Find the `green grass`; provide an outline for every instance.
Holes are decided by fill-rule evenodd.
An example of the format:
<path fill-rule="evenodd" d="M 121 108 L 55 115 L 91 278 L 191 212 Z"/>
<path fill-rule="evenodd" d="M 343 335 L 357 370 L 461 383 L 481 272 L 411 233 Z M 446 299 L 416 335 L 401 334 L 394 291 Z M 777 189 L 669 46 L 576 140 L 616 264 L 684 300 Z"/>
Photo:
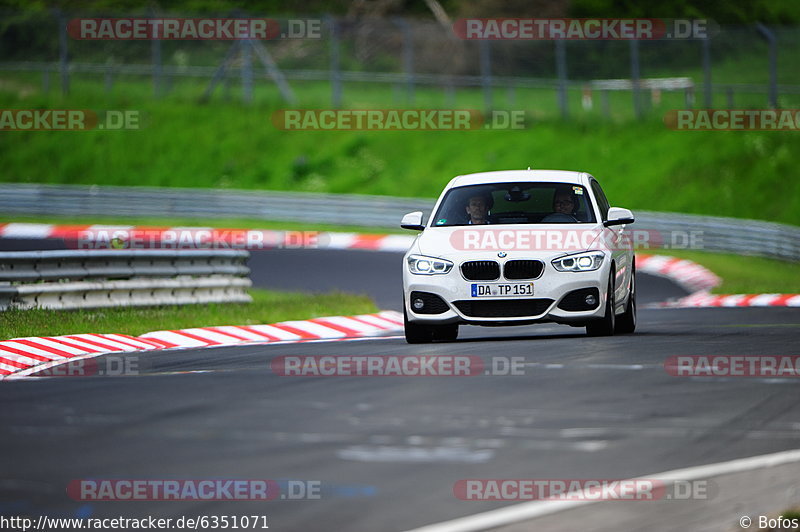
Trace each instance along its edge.
<path fill-rule="evenodd" d="M 759 293 L 800 293 L 800 267 L 795 263 L 759 257 L 743 256 L 696 251 L 674 250 L 661 250 L 649 250 L 647 253 L 667 255 L 687 259 L 702 265 L 716 274 L 723 280 L 721 285 L 711 291 L 716 294 Z"/>
<path fill-rule="evenodd" d="M 566 123 L 557 118 L 554 91 L 516 90 L 514 107 L 530 113 L 527 130 L 424 131 L 280 131 L 273 126 L 269 116 L 282 105 L 272 87 L 260 84 L 252 107 L 233 101 L 227 103 L 218 95 L 205 106 L 195 103 L 202 86 L 180 84 L 167 97 L 154 101 L 148 81 L 120 81 L 109 95 L 103 91 L 101 81 L 74 79 L 72 96 L 63 99 L 53 90 L 43 95 L 36 77 L 5 74 L 0 85 L 0 108 L 44 107 L 49 108 L 137 109 L 146 115 L 146 127 L 138 131 L 38 132 L 4 132 L 0 137 L 0 155 L 4 163 L 3 181 L 256 189 L 435 197 L 450 178 L 458 174 L 497 169 L 558 168 L 590 171 L 602 182 L 613 204 L 640 210 L 670 211 L 761 219 L 800 225 L 800 181 L 786 178 L 794 173 L 800 151 L 800 135 L 796 132 L 681 132 L 669 130 L 660 120 L 666 110 L 682 107 L 682 95 L 670 92 L 645 121 L 637 122 L 629 119 L 629 95 L 612 95 L 612 120 L 602 120 L 598 107 L 586 115 L 579 113 L 579 91 L 570 91 L 576 118 Z M 390 107 L 394 91 L 351 87 L 347 107 Z M 300 97 L 304 107 L 327 106 L 327 85 L 307 83 L 310 101 Z M 480 90 L 458 90 L 454 108 L 479 108 L 483 105 Z M 418 100 L 437 108 L 446 105 L 440 90 L 418 90 Z M 497 104 L 507 106 L 505 91 L 497 90 Z"/>
<path fill-rule="evenodd" d="M 18 337 L 90 333 L 119 333 L 137 336 L 150 331 L 208 326 L 268 324 L 282 321 L 336 315 L 349 315 L 377 312 L 377 308 L 367 296 L 340 293 L 312 294 L 254 289 L 249 291 L 254 301 L 249 304 L 219 304 L 149 307 L 138 308 L 134 307 L 68 311 L 39 309 L 23 310 L 11 310 L 0 313 L 0 340 Z"/>

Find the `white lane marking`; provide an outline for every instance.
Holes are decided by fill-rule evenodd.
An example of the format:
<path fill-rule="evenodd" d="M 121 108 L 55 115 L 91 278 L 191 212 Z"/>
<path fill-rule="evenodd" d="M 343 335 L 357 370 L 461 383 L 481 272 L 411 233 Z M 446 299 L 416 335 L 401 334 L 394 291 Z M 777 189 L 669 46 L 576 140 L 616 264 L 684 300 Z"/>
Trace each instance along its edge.
<path fill-rule="evenodd" d="M 98 224 L 95 224 L 88 226 L 87 231 L 96 231 L 117 232 L 115 231 L 125 232 L 135 230 L 137 229 L 137 226 L 131 225 L 114 225 Z"/>
<path fill-rule="evenodd" d="M 375 446 L 355 445 L 337 451 L 337 455 L 340 459 L 364 462 L 436 463 L 486 463 L 494 457 L 494 451 L 490 449 L 471 450 L 458 447 L 409 447 Z"/>
<path fill-rule="evenodd" d="M 383 239 L 378 249 L 381 251 L 393 251 L 405 253 L 410 247 L 414 240 L 414 237 L 405 235 L 389 235 Z"/>
<path fill-rule="evenodd" d="M 49 224 L 17 223 L 8 223 L 3 227 L 2 236 L 6 238 L 23 238 L 44 239 L 49 237 L 56 226 Z"/>
<path fill-rule="evenodd" d="M 356 233 L 346 233 L 332 232 L 323 234 L 329 238 L 327 244 L 323 244 L 320 246 L 324 249 L 349 249 L 356 239 L 357 235 Z"/>
<path fill-rule="evenodd" d="M 548 363 L 534 362 L 525 362 L 524 366 L 536 368 L 537 367 L 545 369 L 573 369 L 577 368 L 582 369 L 601 369 L 624 370 L 663 369 L 663 364 L 582 364 L 578 363 L 574 364 Z"/>
<path fill-rule="evenodd" d="M 586 500 L 564 501 L 549 500 L 527 502 L 421 527 L 408 531 L 412 532 L 466 532 L 481 531 L 520 522 L 587 505 L 603 502 L 599 500 Z M 800 461 L 800 449 L 785 451 L 706 465 L 672 470 L 630 479 L 630 482 L 657 478 L 667 485 L 676 481 L 689 481 L 742 472 L 763 468 L 767 468 Z"/>

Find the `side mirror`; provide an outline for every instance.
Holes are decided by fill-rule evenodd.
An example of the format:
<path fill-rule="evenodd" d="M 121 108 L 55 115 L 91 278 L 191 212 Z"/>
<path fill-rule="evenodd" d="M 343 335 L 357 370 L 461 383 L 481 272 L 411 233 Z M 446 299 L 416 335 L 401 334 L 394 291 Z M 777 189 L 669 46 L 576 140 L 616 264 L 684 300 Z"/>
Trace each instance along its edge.
<path fill-rule="evenodd" d="M 634 217 L 632 212 L 627 209 L 615 207 L 611 207 L 608 212 L 608 219 L 602 223 L 606 227 L 634 223 Z"/>
<path fill-rule="evenodd" d="M 423 215 L 422 211 L 416 211 L 404 215 L 400 224 L 401 228 L 420 231 L 423 231 L 425 227 L 422 223 L 422 219 Z"/>

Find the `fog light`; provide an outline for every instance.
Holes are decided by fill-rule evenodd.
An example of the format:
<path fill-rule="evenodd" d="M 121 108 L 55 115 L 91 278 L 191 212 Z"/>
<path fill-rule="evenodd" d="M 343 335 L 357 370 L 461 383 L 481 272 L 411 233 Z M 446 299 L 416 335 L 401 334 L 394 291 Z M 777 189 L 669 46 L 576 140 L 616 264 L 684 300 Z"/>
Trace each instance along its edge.
<path fill-rule="evenodd" d="M 585 297 L 585 302 L 587 306 L 592 307 L 596 305 L 596 299 L 594 295 L 590 294 Z"/>
<path fill-rule="evenodd" d="M 417 298 L 413 301 L 412 305 L 415 310 L 419 310 L 423 309 L 424 305 L 424 301 L 420 298 Z"/>

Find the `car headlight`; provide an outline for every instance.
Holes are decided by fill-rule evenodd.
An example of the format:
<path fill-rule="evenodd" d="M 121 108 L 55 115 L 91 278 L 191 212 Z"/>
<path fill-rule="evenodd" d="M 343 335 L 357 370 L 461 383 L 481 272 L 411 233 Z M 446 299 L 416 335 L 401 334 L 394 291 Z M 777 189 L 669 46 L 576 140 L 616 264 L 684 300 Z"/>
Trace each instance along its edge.
<path fill-rule="evenodd" d="M 447 274 L 453 267 L 453 262 L 443 259 L 418 255 L 410 255 L 407 260 L 409 271 L 414 274 L 432 275 L 437 274 Z"/>
<path fill-rule="evenodd" d="M 596 270 L 600 268 L 605 257 L 605 253 L 598 251 L 584 252 L 569 255 L 552 260 L 552 264 L 557 271 L 564 272 L 583 272 Z"/>

